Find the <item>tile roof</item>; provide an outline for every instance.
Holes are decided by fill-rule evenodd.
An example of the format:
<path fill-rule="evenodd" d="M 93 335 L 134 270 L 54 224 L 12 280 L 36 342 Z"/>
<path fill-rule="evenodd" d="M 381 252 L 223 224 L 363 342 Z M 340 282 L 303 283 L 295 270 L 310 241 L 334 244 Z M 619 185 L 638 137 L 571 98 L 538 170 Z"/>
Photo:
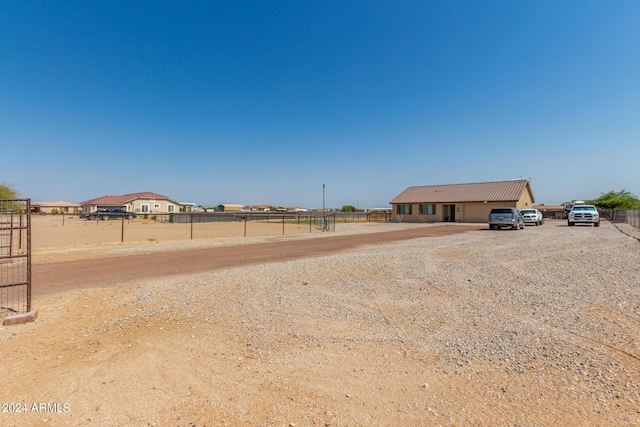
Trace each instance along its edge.
<path fill-rule="evenodd" d="M 426 186 L 417 186 L 409 187 L 392 200 L 390 204 L 417 203 L 438 203 L 487 202 L 499 202 L 516 201 L 520 199 L 524 190 L 527 189 L 533 201 L 533 195 L 529 186 L 528 180 L 522 180 L 499 181 L 491 182 L 440 185 Z"/>

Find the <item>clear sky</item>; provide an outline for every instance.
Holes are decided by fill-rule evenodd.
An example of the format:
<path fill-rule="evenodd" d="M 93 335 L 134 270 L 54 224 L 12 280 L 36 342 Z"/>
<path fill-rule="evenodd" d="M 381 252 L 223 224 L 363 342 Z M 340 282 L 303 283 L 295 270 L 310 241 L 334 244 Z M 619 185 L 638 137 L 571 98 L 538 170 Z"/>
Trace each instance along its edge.
<path fill-rule="evenodd" d="M 603 192 L 625 189 L 640 197 L 640 1 L 428 1 L 313 1 L 309 0 L 209 1 L 45 1 L 1 0 L 0 5 L 0 182 L 13 184 L 22 196 L 37 201 L 83 201 L 100 196 L 149 191 L 209 207 L 222 203 L 293 205 L 314 209 L 322 206 L 322 184 L 326 184 L 326 206 L 384 207 L 408 186 L 477 182 L 530 178 L 536 202 L 551 205 L 574 199 L 596 198 Z"/>

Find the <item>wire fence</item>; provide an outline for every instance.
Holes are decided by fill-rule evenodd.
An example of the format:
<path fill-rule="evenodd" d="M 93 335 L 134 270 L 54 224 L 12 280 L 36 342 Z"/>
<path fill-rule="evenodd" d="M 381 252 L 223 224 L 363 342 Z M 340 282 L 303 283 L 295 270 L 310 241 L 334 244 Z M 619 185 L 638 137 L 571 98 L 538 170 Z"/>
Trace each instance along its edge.
<path fill-rule="evenodd" d="M 244 237 L 247 237 L 247 229 L 251 223 L 274 224 L 282 224 L 282 234 L 286 234 L 286 227 L 291 225 L 300 226 L 309 225 L 309 232 L 313 232 L 314 228 L 318 230 L 327 231 L 335 231 L 335 213 L 324 214 L 318 213 L 309 214 L 291 213 L 241 213 L 233 212 L 229 213 L 219 212 L 211 213 L 189 213 L 141 215 L 141 218 L 148 219 L 161 223 L 188 224 L 223 223 L 244 223 Z"/>
<path fill-rule="evenodd" d="M 37 252 L 44 248 L 56 247 L 61 248 L 65 247 L 121 243 L 163 242 L 181 240 L 245 237 L 261 237 L 335 231 L 337 223 L 362 222 L 389 222 L 391 218 L 390 212 L 324 212 L 320 211 L 298 212 L 239 212 L 135 213 L 113 213 L 98 215 L 77 215 L 45 214 L 33 215 L 32 219 L 35 239 L 32 246 Z"/>
<path fill-rule="evenodd" d="M 8 315 L 30 312 L 31 308 L 31 228 L 30 199 L 0 199 L 0 317 L 4 318 Z"/>
<path fill-rule="evenodd" d="M 391 221 L 392 216 L 391 211 L 370 211 L 368 212 L 335 212 L 336 221 L 345 223 L 350 222 L 387 222 Z"/>
<path fill-rule="evenodd" d="M 229 238 L 246 237 L 262 237 L 335 231 L 336 218 L 334 213 L 311 212 L 307 213 L 275 213 L 262 212 L 248 213 L 215 212 L 217 213 L 179 213 L 137 214 L 134 219 L 124 214 L 105 216 L 100 219 L 81 218 L 75 215 L 36 215 L 33 219 L 34 238 L 33 247 L 37 251 L 49 247 L 66 248 L 78 246 L 118 243 L 164 242 L 180 240 Z"/>

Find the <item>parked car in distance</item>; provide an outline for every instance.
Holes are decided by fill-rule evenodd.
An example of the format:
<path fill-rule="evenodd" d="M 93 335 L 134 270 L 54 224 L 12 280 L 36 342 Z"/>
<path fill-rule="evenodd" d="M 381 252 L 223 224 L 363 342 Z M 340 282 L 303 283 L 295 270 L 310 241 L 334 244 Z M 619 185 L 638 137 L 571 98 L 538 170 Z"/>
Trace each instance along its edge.
<path fill-rule="evenodd" d="M 599 213 L 597 209 L 594 205 L 575 205 L 571 210 L 568 215 L 568 226 L 573 226 L 576 224 L 593 224 L 593 226 L 598 227 L 600 226 L 600 222 Z"/>
<path fill-rule="evenodd" d="M 490 213 L 488 219 L 490 230 L 499 229 L 503 227 L 509 227 L 513 229 L 524 229 L 524 218 L 520 211 L 514 207 L 505 207 L 503 208 L 493 208 Z"/>
<path fill-rule="evenodd" d="M 537 209 L 523 209 L 521 211 L 525 224 L 533 224 L 537 226 L 543 224 L 544 222 L 543 214 Z"/>
<path fill-rule="evenodd" d="M 87 214 L 83 214 L 81 217 L 90 220 L 99 220 L 120 219 L 124 217 L 126 219 L 134 219 L 138 216 L 135 213 L 126 211 L 127 210 L 116 208 L 111 208 L 109 209 L 100 209 L 96 211 Z"/>

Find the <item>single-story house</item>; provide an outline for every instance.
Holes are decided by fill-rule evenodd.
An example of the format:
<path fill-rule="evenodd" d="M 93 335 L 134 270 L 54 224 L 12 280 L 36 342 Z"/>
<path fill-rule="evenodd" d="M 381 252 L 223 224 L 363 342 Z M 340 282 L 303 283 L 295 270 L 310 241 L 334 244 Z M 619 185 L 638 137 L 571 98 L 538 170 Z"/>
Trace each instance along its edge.
<path fill-rule="evenodd" d="M 33 202 L 31 205 L 31 212 L 38 214 L 66 214 L 75 215 L 79 214 L 82 210 L 82 206 L 79 204 L 60 200 L 55 202 Z"/>
<path fill-rule="evenodd" d="M 307 209 L 301 208 L 297 206 L 288 206 L 284 207 L 284 210 L 288 212 L 307 212 Z"/>
<path fill-rule="evenodd" d="M 233 212 L 242 211 L 245 205 L 241 204 L 221 204 L 216 207 L 217 212 Z"/>
<path fill-rule="evenodd" d="M 244 208 L 244 210 L 253 211 L 267 212 L 271 211 L 272 206 L 264 204 L 260 205 L 258 205 L 248 206 Z"/>
<path fill-rule="evenodd" d="M 531 208 L 535 200 L 530 187 L 528 179 L 490 182 L 408 187 L 391 201 L 393 216 L 393 220 L 400 222 L 463 222 L 478 223 L 487 222 L 490 210 L 494 207 L 515 207 L 519 209 Z"/>
<path fill-rule="evenodd" d="M 133 212 L 143 214 L 185 212 L 191 211 L 193 203 L 182 204 L 166 196 L 151 192 L 140 192 L 138 193 L 132 193 L 118 196 L 112 195 L 103 196 L 80 203 L 84 214 L 94 212 L 99 209 L 110 208 L 122 208 L 129 212 Z"/>

